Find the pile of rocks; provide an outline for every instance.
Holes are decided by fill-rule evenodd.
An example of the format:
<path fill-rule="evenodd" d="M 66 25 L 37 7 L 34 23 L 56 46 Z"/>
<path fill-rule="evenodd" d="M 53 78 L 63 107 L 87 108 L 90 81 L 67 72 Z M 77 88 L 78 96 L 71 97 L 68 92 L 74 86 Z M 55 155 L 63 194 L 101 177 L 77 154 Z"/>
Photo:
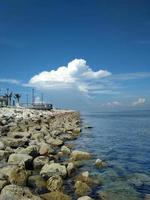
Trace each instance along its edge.
<path fill-rule="evenodd" d="M 0 192 L 1 190 L 0 199 L 3 200 L 42 200 L 40 199 L 49 200 L 69 200 L 73 198 L 65 193 L 67 193 L 64 189 L 64 184 L 67 179 L 72 176 L 74 172 L 84 159 L 85 160 L 90 159 L 91 155 L 89 153 L 80 151 L 73 151 L 70 145 L 65 144 L 66 141 L 76 138 L 80 132 L 80 116 L 78 112 L 70 111 L 45 111 L 25 109 L 1 108 L 0 113 Z M 75 196 L 81 200 L 89 200 L 92 199 L 88 196 L 91 192 L 91 186 L 97 183 L 91 179 L 89 173 L 85 172 L 75 179 L 74 182 L 73 188 Z"/>

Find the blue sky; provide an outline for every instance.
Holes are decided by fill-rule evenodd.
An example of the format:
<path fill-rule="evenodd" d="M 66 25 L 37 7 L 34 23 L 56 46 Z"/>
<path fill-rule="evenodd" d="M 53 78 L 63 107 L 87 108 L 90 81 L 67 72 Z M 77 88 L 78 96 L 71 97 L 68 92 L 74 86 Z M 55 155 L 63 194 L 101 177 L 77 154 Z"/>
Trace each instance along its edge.
<path fill-rule="evenodd" d="M 39 99 L 40 93 L 43 92 L 45 101 L 51 101 L 57 106 L 84 108 L 88 107 L 92 109 L 108 110 L 112 109 L 149 108 L 150 104 L 150 89 L 149 91 L 150 80 L 150 0 L 94 0 L 90 1 L 86 0 L 63 0 L 59 1 L 53 0 L 0 0 L 0 87 L 3 93 L 8 86 L 11 89 L 22 93 L 22 101 L 25 101 L 25 95 L 31 92 L 32 87 L 36 88 L 37 99 Z M 46 76 L 40 75 L 42 71 L 47 71 Z M 36 82 L 34 79 L 37 74 Z M 52 70 L 55 70 L 53 74 Z"/>

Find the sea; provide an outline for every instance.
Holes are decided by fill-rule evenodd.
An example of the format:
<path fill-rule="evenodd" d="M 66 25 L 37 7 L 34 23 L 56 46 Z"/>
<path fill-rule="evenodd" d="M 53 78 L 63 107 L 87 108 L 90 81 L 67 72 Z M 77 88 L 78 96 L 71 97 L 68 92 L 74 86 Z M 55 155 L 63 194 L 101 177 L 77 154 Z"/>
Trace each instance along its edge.
<path fill-rule="evenodd" d="M 79 171 L 89 171 L 91 175 L 100 181 L 101 183 L 91 194 L 94 199 L 98 199 L 100 195 L 102 199 L 121 200 L 135 200 L 146 199 L 146 195 L 150 193 L 150 110 L 142 111 L 132 111 L 110 112 L 101 112 L 81 113 L 82 130 L 81 134 L 73 143 L 76 149 L 90 152 L 92 155 L 92 160 L 87 162 L 87 164 L 82 167 Z M 94 164 L 96 159 L 100 159 L 105 161 L 107 163 L 106 167 L 101 168 L 97 169 Z"/>

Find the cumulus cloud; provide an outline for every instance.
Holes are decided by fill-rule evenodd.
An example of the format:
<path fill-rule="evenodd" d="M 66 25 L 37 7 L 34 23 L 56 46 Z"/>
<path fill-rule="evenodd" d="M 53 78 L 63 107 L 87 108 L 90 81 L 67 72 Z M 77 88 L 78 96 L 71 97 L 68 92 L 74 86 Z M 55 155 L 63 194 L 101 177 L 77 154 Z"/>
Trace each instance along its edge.
<path fill-rule="evenodd" d="M 70 62 L 69 62 L 67 66 L 63 66 L 59 67 L 55 70 L 48 71 L 44 71 L 32 77 L 29 82 L 28 85 L 42 89 L 46 89 L 69 88 L 74 88 L 78 90 L 83 93 L 86 93 L 94 91 L 98 81 L 103 78 L 112 75 L 109 71 L 101 69 L 97 71 L 93 71 L 87 64 L 86 60 L 82 59 L 75 59 Z"/>
<path fill-rule="evenodd" d="M 145 103 L 146 101 L 146 99 L 144 98 L 139 98 L 138 100 L 133 102 L 132 105 L 135 106 L 141 105 Z"/>

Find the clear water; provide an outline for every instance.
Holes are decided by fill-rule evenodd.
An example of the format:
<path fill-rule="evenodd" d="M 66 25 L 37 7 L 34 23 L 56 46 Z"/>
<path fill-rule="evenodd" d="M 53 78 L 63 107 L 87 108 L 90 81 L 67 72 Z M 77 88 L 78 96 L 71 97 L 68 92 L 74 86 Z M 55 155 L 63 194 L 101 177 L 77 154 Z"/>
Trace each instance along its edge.
<path fill-rule="evenodd" d="M 83 123 L 83 130 L 80 137 L 75 141 L 75 148 L 91 152 L 93 155 L 93 160 L 86 165 L 80 170 L 89 170 L 92 174 L 101 179 L 103 183 L 101 187 L 97 188 L 94 194 L 95 199 L 98 191 L 104 191 L 108 193 L 107 198 L 112 200 L 127 199 L 144 199 L 145 194 L 150 194 L 150 111 L 132 111 L 130 112 L 123 112 L 99 113 L 101 112 L 84 114 L 81 116 Z M 108 167 L 101 169 L 97 169 L 93 164 L 95 159 L 98 158 L 103 159 L 107 161 Z M 93 127 L 92 129 L 84 129 L 85 123 Z"/>

